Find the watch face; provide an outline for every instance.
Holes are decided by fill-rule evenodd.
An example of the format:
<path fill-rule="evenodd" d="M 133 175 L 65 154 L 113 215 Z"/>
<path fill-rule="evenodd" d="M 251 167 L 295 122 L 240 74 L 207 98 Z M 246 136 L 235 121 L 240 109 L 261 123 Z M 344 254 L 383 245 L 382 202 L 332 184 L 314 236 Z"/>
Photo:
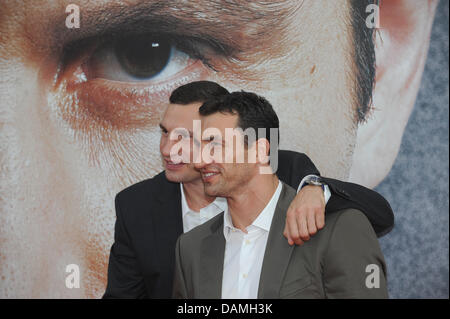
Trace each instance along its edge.
<path fill-rule="evenodd" d="M 318 185 L 322 185 L 322 183 L 320 177 L 316 176 L 311 177 L 309 180 L 308 178 L 308 182 L 309 184 Z"/>

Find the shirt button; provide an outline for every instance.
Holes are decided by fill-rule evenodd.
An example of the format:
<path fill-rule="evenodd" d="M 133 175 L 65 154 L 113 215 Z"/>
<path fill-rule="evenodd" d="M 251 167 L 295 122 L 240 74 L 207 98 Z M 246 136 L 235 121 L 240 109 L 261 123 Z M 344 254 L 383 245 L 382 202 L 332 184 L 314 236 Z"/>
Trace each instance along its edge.
<path fill-rule="evenodd" d="M 247 274 L 243 274 L 242 276 L 245 280 L 247 278 Z"/>
<path fill-rule="evenodd" d="M 251 243 L 249 240 L 245 240 L 245 244 L 247 245 Z"/>

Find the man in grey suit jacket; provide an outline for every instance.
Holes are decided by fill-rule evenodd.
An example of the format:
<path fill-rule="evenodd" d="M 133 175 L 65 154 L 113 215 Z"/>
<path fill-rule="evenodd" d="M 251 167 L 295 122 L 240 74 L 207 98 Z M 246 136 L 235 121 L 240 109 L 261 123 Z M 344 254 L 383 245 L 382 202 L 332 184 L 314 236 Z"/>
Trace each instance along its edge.
<path fill-rule="evenodd" d="M 200 110 L 204 132 L 215 132 L 202 135 L 202 155 L 214 153 L 212 158 L 203 159 L 195 166 L 201 171 L 206 193 L 211 196 L 227 197 L 228 209 L 207 222 L 180 236 L 176 246 L 176 262 L 173 294 L 174 298 L 387 298 L 386 267 L 375 233 L 366 217 L 359 211 L 348 209 L 325 215 L 327 227 L 301 246 L 289 246 L 282 234 L 285 222 L 285 213 L 296 192 L 292 188 L 278 180 L 275 174 L 261 174 L 261 168 L 268 168 L 268 164 L 260 159 L 259 153 L 266 155 L 274 151 L 269 138 L 256 135 L 256 142 L 249 141 L 243 134 L 236 134 L 236 148 L 231 157 L 221 156 L 230 145 L 217 135 L 217 131 L 226 137 L 226 128 L 238 127 L 242 129 L 278 128 L 278 119 L 269 102 L 263 98 L 249 92 L 236 92 L 221 98 L 204 103 Z M 238 162 L 240 144 L 246 159 L 252 151 L 258 154 L 256 162 Z M 214 127 L 215 131 L 207 130 Z"/>

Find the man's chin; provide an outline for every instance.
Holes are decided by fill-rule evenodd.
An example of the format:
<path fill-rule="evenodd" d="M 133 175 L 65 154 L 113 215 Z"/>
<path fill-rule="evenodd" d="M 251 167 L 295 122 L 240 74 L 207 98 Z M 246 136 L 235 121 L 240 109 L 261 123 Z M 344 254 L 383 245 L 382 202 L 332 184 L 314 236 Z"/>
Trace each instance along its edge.
<path fill-rule="evenodd" d="M 184 174 L 183 174 L 180 172 L 175 172 L 166 169 L 165 172 L 166 177 L 168 181 L 173 182 L 179 182 L 177 183 L 183 182 L 183 180 Z"/>
<path fill-rule="evenodd" d="M 213 186 L 208 186 L 206 184 L 204 190 L 206 195 L 213 197 L 223 197 L 221 192 L 220 191 L 220 190 Z"/>
<path fill-rule="evenodd" d="M 186 165 L 184 170 L 177 170 L 175 171 L 167 169 L 165 170 L 165 174 L 168 181 L 173 182 L 180 183 L 184 183 L 193 182 L 197 180 L 201 180 L 201 176 L 200 175 L 190 171 L 190 170 Z"/>

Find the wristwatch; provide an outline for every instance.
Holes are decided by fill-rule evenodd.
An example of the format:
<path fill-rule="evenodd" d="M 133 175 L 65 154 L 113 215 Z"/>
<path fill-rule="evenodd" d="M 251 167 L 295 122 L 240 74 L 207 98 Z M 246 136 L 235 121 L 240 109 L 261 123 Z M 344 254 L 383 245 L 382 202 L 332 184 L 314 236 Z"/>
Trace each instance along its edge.
<path fill-rule="evenodd" d="M 304 183 L 303 187 L 307 185 L 321 186 L 323 190 L 324 188 L 324 183 L 322 181 L 321 177 L 313 175 L 312 176 L 308 176 L 304 181 Z"/>

